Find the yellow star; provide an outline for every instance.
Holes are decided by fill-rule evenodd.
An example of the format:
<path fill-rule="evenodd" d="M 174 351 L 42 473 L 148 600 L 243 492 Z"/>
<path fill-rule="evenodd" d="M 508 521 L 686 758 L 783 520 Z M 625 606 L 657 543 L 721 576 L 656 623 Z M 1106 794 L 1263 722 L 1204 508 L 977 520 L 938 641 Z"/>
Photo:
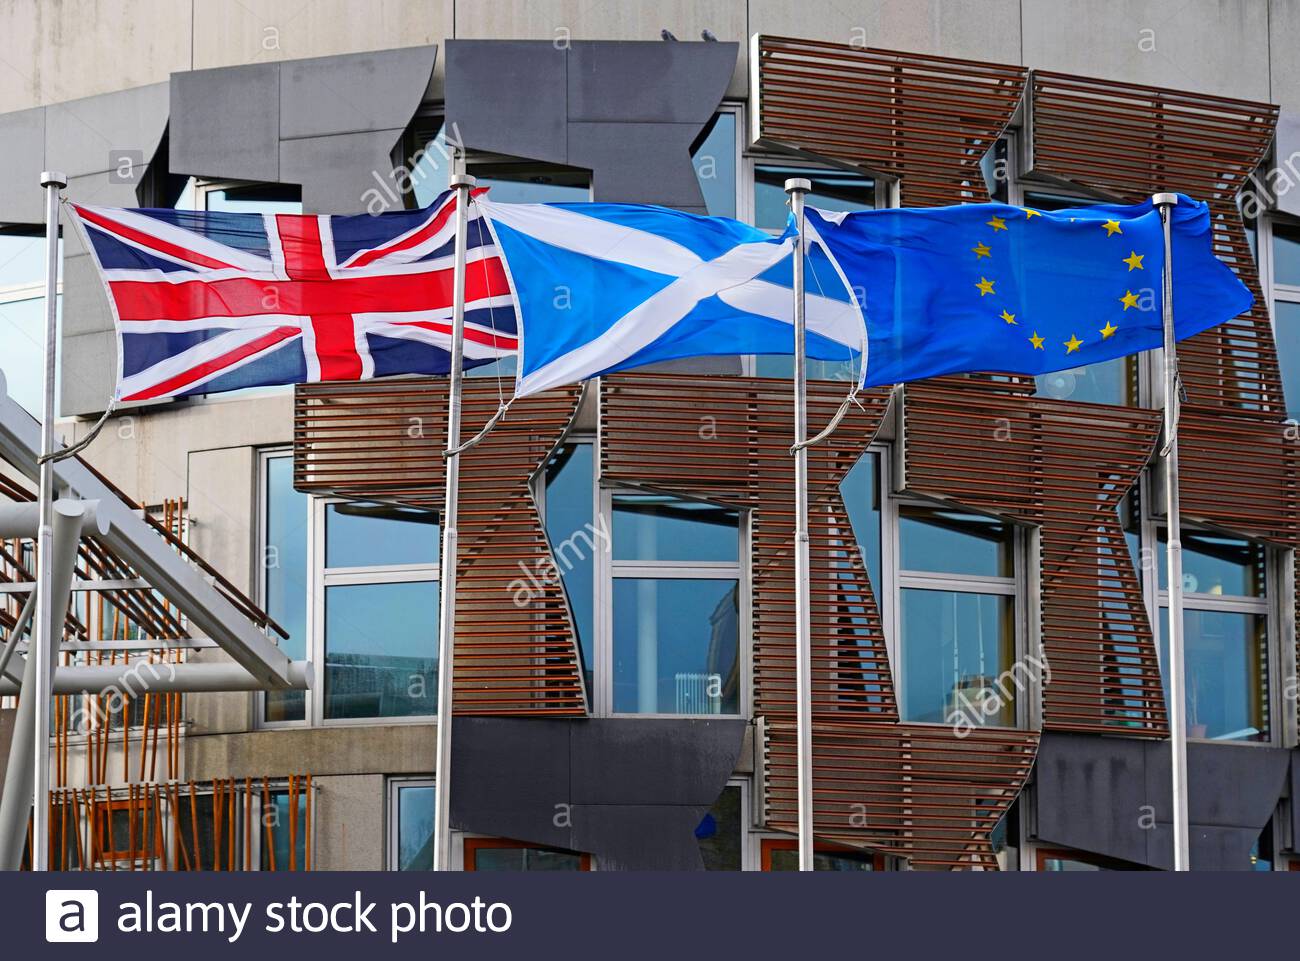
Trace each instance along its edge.
<path fill-rule="evenodd" d="M 990 221 L 987 222 L 987 225 L 993 228 L 995 232 L 998 230 L 1006 230 L 1007 228 L 1004 219 L 997 216 L 993 216 Z"/>
<path fill-rule="evenodd" d="M 1034 349 L 1039 350 L 1043 350 L 1044 340 L 1035 330 L 1033 334 L 1029 339 Z"/>
<path fill-rule="evenodd" d="M 1145 255 L 1139 255 L 1135 252 L 1131 252 L 1130 257 L 1122 259 L 1128 266 L 1130 272 L 1135 269 L 1144 269 L 1143 260 Z"/>
<path fill-rule="evenodd" d="M 1124 305 L 1125 310 L 1138 305 L 1138 296 L 1130 290 L 1121 298 L 1119 298 Z"/>
<path fill-rule="evenodd" d="M 1103 340 L 1109 339 L 1119 328 L 1108 321 L 1105 327 L 1100 330 Z"/>
<path fill-rule="evenodd" d="M 978 259 L 985 257 L 991 257 L 991 248 L 981 242 L 971 249 L 976 254 Z"/>
<path fill-rule="evenodd" d="M 1029 208 L 1025 208 L 1026 214 L 1026 220 L 1030 219 L 1035 216 L 1041 216 L 1041 212 Z"/>
<path fill-rule="evenodd" d="M 1014 314 L 1010 313 L 1005 309 L 1001 312 L 1000 316 L 1008 325 L 1018 325 Z"/>
<path fill-rule="evenodd" d="M 1116 234 L 1122 234 L 1122 230 L 1118 221 L 1114 220 L 1109 220 L 1103 223 L 1103 226 L 1109 236 Z"/>
<path fill-rule="evenodd" d="M 1070 340 L 1063 343 L 1067 348 L 1067 354 L 1077 352 L 1083 341 L 1080 341 L 1073 333 Z"/>
<path fill-rule="evenodd" d="M 981 277 L 981 281 L 975 285 L 980 291 L 982 296 L 994 293 L 994 282 Z"/>

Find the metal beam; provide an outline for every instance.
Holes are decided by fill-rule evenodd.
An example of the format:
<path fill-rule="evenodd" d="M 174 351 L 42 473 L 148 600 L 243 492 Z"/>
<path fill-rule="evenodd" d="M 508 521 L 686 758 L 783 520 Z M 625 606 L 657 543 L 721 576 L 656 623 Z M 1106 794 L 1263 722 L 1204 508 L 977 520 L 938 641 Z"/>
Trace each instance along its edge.
<path fill-rule="evenodd" d="M 97 515 L 108 525 L 108 532 L 102 539 L 148 583 L 179 607 L 197 631 L 211 638 L 266 689 L 291 689 L 289 658 L 203 575 L 180 556 L 78 458 L 54 461 L 55 487 L 70 489 L 84 499 L 98 499 Z M 40 427 L 34 419 L 8 395 L 4 377 L 0 373 L 0 456 L 34 482 L 39 475 L 36 453 L 40 446 Z"/>
<path fill-rule="evenodd" d="M 195 663 L 173 664 L 140 660 L 133 663 L 111 665 L 61 666 L 56 669 L 51 690 L 52 695 L 117 693 L 137 697 L 144 693 L 195 693 L 253 691 L 264 689 L 261 681 L 235 663 Z M 306 690 L 311 686 L 312 672 L 309 661 L 289 661 L 288 666 L 289 683 L 287 689 Z M 18 686 L 8 679 L 0 679 L 0 695 L 11 695 L 19 692 Z M 9 780 L 6 776 L 6 795 Z"/>

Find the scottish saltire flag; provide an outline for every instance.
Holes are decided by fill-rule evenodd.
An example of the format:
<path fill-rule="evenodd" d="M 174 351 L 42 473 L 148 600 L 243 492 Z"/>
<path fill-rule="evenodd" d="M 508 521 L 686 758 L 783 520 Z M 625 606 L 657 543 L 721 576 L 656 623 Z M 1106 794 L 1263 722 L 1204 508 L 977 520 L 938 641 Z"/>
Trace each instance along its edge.
<path fill-rule="evenodd" d="M 808 209 L 807 228 L 810 247 L 820 247 L 847 280 L 866 312 L 870 346 L 862 377 L 865 385 L 890 384 L 945 374 L 980 371 L 1034 374 L 1079 367 L 1162 346 L 1163 229 L 1159 213 L 1149 201 L 1135 205 L 1104 205 L 1047 212 L 992 203 L 927 209 L 887 209 L 840 214 Z M 1176 337 L 1182 340 L 1249 310 L 1253 295 L 1214 254 L 1208 206 L 1182 196 L 1172 209 L 1173 297 Z"/>
<path fill-rule="evenodd" d="M 109 296 L 119 340 L 118 400 L 135 401 L 309 381 L 358 380 L 403 373 L 435 374 L 448 372 L 452 313 L 455 193 L 445 192 L 427 209 L 371 215 L 349 216 L 198 212 L 168 209 L 115 209 L 70 205 L 84 232 Z M 474 205 L 470 204 L 466 285 L 465 365 L 476 366 L 515 352 L 517 332 L 516 312 L 502 261 Z"/>
<path fill-rule="evenodd" d="M 793 352 L 792 237 L 776 237 L 731 219 L 697 216 L 654 206 L 596 203 L 511 205 L 479 200 L 506 263 L 521 318 L 516 397 L 606 373 L 660 361 L 705 355 L 788 354 Z M 826 360 L 852 360 L 860 355 L 867 331 L 849 282 L 820 248 L 810 251 L 806 304 L 808 357 Z"/>

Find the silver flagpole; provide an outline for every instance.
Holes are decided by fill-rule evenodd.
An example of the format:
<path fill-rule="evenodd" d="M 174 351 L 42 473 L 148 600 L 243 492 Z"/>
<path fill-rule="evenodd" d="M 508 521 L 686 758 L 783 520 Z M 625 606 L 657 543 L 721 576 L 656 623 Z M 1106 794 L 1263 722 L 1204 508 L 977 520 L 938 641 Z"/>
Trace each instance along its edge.
<path fill-rule="evenodd" d="M 449 378 L 448 441 L 445 469 L 445 501 L 441 525 L 443 539 L 441 561 L 438 680 L 438 714 L 435 771 L 435 840 L 432 866 L 435 871 L 450 870 L 450 813 L 452 725 L 459 457 L 461 434 L 461 409 L 468 209 L 471 188 L 476 184 L 475 177 L 462 173 L 451 176 L 450 186 L 456 191 L 453 322 Z"/>
<path fill-rule="evenodd" d="M 807 446 L 805 274 L 804 259 L 805 220 L 804 196 L 811 188 L 810 180 L 792 177 L 784 184 L 796 222 L 797 236 L 794 260 L 794 387 L 795 527 L 795 595 L 797 796 L 799 871 L 812 871 L 814 866 L 811 689 L 811 611 L 808 518 L 808 453 Z"/>
<path fill-rule="evenodd" d="M 1164 256 L 1162 283 L 1164 382 L 1163 386 L 1164 424 L 1163 456 L 1165 476 L 1167 543 L 1169 651 L 1167 669 L 1171 739 L 1173 859 L 1175 872 L 1189 870 L 1189 835 L 1187 781 L 1186 707 L 1184 657 L 1183 580 L 1179 491 L 1178 428 L 1179 383 L 1174 324 L 1171 227 L 1172 207 L 1179 202 L 1176 193 L 1156 193 L 1151 202 L 1160 212 L 1163 224 Z"/>
<path fill-rule="evenodd" d="M 33 691 L 23 690 L 20 696 L 34 698 L 34 745 L 35 757 L 31 864 L 34 871 L 47 871 L 49 867 L 49 823 L 47 803 L 50 777 L 50 695 L 55 659 L 54 651 L 60 639 L 62 624 L 56 624 L 52 608 L 53 528 L 53 460 L 43 460 L 39 469 L 36 597 L 34 642 L 28 654 L 35 662 Z M 66 187 L 67 178 L 63 173 L 47 171 L 41 174 L 41 184 L 46 192 L 46 248 L 45 331 L 41 441 L 41 455 L 47 458 L 54 451 L 55 393 L 57 336 L 57 289 L 59 270 L 59 192 Z"/>

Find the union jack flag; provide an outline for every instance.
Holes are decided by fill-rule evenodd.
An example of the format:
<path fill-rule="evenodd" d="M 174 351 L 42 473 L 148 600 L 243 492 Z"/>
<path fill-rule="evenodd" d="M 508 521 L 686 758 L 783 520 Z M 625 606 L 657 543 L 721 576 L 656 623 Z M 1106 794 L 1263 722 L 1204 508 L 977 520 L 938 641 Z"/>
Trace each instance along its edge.
<path fill-rule="evenodd" d="M 117 209 L 70 205 L 82 226 L 107 291 L 119 336 L 117 399 L 136 401 L 312 381 L 363 380 L 389 375 L 447 373 L 450 363 L 456 194 L 450 190 L 422 210 L 353 216 L 202 212 L 168 209 Z M 466 367 L 479 366 L 516 352 L 518 319 L 507 274 L 490 230 L 473 203 L 469 215 L 464 353 Z"/>

